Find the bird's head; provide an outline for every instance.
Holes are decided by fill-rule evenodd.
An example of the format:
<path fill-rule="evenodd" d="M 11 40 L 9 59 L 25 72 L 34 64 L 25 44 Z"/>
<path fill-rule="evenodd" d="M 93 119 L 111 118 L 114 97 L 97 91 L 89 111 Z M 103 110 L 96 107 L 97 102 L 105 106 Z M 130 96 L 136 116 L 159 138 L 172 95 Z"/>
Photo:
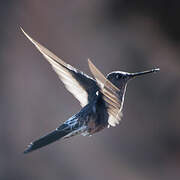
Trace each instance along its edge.
<path fill-rule="evenodd" d="M 156 69 L 153 69 L 145 71 L 133 73 L 124 72 L 120 71 L 114 71 L 110 73 L 107 75 L 107 79 L 113 83 L 114 85 L 120 89 L 124 89 L 126 85 L 129 81 L 129 80 L 133 79 L 137 77 L 139 77 L 143 75 L 156 72 L 160 70 L 159 68 L 154 68 Z"/>

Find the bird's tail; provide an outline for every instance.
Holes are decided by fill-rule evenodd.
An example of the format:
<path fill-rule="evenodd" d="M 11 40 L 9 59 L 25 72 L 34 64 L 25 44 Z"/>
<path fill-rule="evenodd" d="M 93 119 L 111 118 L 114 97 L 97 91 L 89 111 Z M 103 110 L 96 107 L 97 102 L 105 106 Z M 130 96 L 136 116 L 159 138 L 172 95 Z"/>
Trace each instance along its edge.
<path fill-rule="evenodd" d="M 71 132 L 71 130 L 68 126 L 67 124 L 62 124 L 59 128 L 46 135 L 35 141 L 29 144 L 27 148 L 24 152 L 26 154 L 40 148 L 45 146 L 55 141 L 56 141 L 65 136 Z"/>

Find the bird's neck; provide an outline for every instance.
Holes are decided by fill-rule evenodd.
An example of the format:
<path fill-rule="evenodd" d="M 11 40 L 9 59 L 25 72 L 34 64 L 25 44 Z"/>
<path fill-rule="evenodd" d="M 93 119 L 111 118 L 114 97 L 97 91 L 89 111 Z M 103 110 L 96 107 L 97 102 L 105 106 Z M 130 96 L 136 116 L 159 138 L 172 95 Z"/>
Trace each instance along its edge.
<path fill-rule="evenodd" d="M 119 92 L 119 96 L 121 103 L 121 110 L 123 107 L 124 99 L 126 90 L 127 84 L 125 86 L 121 88 Z"/>

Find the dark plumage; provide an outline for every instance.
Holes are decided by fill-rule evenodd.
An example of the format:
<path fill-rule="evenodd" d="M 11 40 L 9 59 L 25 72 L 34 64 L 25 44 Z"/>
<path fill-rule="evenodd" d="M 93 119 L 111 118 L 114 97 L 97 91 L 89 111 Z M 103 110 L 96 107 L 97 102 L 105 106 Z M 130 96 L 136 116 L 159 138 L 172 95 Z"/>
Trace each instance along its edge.
<path fill-rule="evenodd" d="M 52 67 L 64 84 L 68 91 L 69 91 L 77 98 L 80 103 L 82 107 L 81 111 L 70 118 L 57 128 L 57 129 L 50 133 L 31 143 L 28 147 L 23 153 L 28 153 L 34 150 L 38 149 L 62 138 L 68 138 L 75 135 L 80 134 L 85 136 L 89 136 L 107 127 L 112 126 L 116 126 L 121 119 L 122 115 L 122 110 L 127 83 L 132 79 L 138 76 L 143 75 L 149 73 L 156 72 L 160 69 L 154 69 L 147 71 L 136 73 L 130 73 L 118 71 L 111 72 L 106 77 L 94 66 L 90 60 L 88 60 L 89 67 L 94 77 L 94 79 L 90 77 L 66 63 L 59 58 L 43 46 L 34 40 L 21 29 L 26 36 L 36 47 L 42 54 L 45 58 L 52 66 Z"/>

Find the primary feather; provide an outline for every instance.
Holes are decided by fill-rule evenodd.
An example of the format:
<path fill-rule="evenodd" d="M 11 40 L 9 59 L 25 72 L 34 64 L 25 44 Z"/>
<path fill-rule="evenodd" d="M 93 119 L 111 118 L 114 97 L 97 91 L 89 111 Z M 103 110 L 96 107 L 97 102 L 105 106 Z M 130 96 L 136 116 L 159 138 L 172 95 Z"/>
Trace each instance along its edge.
<path fill-rule="evenodd" d="M 29 36 L 22 28 L 21 29 L 24 34 L 35 46 L 41 53 L 45 58 L 52 66 L 52 67 L 59 77 L 64 84 L 68 91 L 72 93 L 76 99 L 80 102 L 81 106 L 83 107 L 88 104 L 89 101 L 96 91 L 99 89 L 94 79 L 90 77 L 82 72 L 78 70 L 72 66 L 66 63 L 42 45 Z"/>
<path fill-rule="evenodd" d="M 118 122 L 120 121 L 122 116 L 122 111 L 121 113 L 122 107 L 121 109 L 123 102 L 120 98 L 119 96 L 119 92 L 120 90 L 105 77 L 89 59 L 88 62 L 91 71 L 98 84 L 100 88 L 100 92 L 102 93 L 104 101 L 105 101 L 107 108 L 107 112 L 108 110 L 109 117 L 108 121 L 109 125 L 114 126 L 115 126 L 120 123 Z"/>

